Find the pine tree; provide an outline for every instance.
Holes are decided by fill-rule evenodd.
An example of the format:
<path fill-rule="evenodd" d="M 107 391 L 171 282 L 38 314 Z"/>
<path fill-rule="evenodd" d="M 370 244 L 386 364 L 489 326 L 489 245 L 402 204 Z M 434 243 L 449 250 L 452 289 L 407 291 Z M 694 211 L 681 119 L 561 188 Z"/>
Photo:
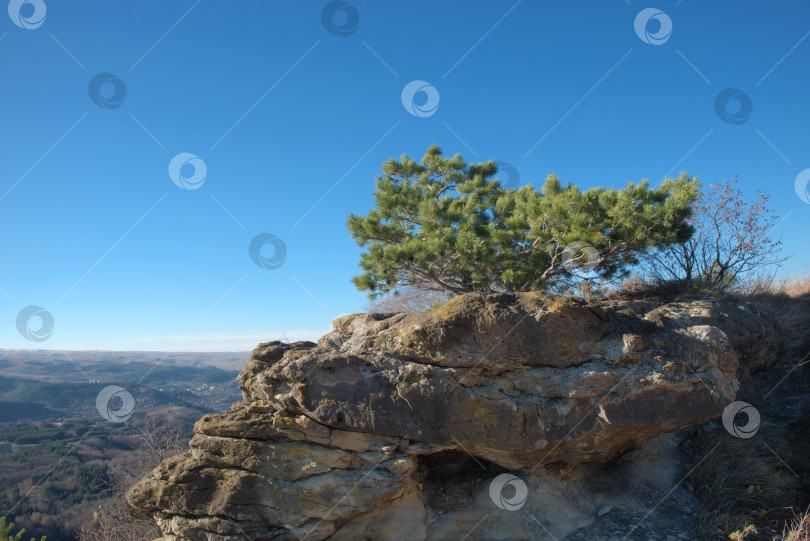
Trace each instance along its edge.
<path fill-rule="evenodd" d="M 0 517 L 0 541 L 21 541 L 22 536 L 25 532 L 24 529 L 14 535 L 11 533 L 14 527 L 13 523 L 6 525 L 6 521 L 5 517 Z M 43 536 L 40 541 L 46 541 L 46 538 Z M 37 541 L 32 538 L 31 541 Z"/>
<path fill-rule="evenodd" d="M 622 189 L 594 188 L 584 192 L 550 174 L 539 193 L 531 184 L 517 190 L 503 188 L 496 177 L 497 168 L 494 162 L 467 164 L 460 154 L 445 158 L 438 146 L 432 145 L 419 163 L 407 155 L 384 162 L 374 190 L 376 207 L 365 216 L 350 214 L 346 225 L 359 246 L 364 248 L 359 265 L 363 272 L 352 279 L 357 289 L 370 291 L 370 298 L 408 286 L 452 293 L 545 290 L 574 279 L 583 265 L 593 274 L 605 279 L 623 275 L 630 266 L 638 263 L 638 253 L 687 240 L 694 232 L 688 221 L 700 183 L 684 173 L 677 179 L 666 179 L 658 189 L 650 189 L 648 180 Z"/>

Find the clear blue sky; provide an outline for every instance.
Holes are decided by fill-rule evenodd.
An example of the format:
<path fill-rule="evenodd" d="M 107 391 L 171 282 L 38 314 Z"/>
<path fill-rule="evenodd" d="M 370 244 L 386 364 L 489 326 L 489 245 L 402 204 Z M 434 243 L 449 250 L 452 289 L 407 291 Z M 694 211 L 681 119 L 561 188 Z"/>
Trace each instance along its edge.
<path fill-rule="evenodd" d="M 372 204 L 373 178 L 384 160 L 405 153 L 420 157 L 432 142 L 471 161 L 503 160 L 519 170 L 521 184 L 541 182 L 550 171 L 584 189 L 649 178 L 653 183 L 684 170 L 708 183 L 738 174 L 744 191 L 768 191 L 774 207 L 787 217 L 777 229 L 793 258 L 787 272 L 807 266 L 810 208 L 793 189 L 797 174 L 810 167 L 810 6 L 805 2 L 662 1 L 652 6 L 664 13 L 641 27 L 641 39 L 633 26 L 636 15 L 651 4 L 630 0 L 574 2 L 500 1 L 385 2 L 354 0 L 336 12 L 331 34 L 322 22 L 325 1 L 244 1 L 236 4 L 206 0 L 93 2 L 45 0 L 45 19 L 32 3 L 21 6 L 21 18 L 0 17 L 1 110 L 0 211 L 0 345 L 7 348 L 245 350 L 268 338 L 316 338 L 336 315 L 362 310 L 367 299 L 350 284 L 360 253 L 344 226 L 348 212 L 366 213 Z M 248 256 L 249 241 L 262 232 L 278 236 L 287 246 L 287 257 L 278 269 L 261 269 Z M 53 333 L 43 343 L 23 339 L 16 326 L 17 314 L 28 305 L 42 306 L 54 317 Z M 180 152 L 198 156 L 208 169 L 203 183 L 190 191 L 171 182 L 168 164 Z M 715 110 L 715 97 L 728 87 L 741 90 L 754 105 L 749 118 L 737 125 L 722 121 Z M 419 118 L 403 108 L 401 92 L 413 80 L 427 81 L 439 96 L 439 107 Z M 115 74 L 127 89 L 115 97 L 111 83 L 101 87 L 100 107 L 91 99 L 87 88 L 98 73 Z M 739 102 L 731 101 L 727 110 L 734 117 Z M 195 169 L 187 164 L 181 171 L 188 178 Z"/>

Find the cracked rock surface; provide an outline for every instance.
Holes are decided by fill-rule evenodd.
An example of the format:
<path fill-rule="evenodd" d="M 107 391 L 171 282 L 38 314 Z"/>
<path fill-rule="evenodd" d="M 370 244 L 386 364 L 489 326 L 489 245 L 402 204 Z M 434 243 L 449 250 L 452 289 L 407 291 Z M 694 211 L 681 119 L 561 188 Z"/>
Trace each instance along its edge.
<path fill-rule="evenodd" d="M 581 535 L 599 521 L 614 524 L 623 517 L 641 517 L 648 498 L 668 492 L 679 472 L 671 465 L 673 436 L 663 436 L 719 417 L 738 389 L 737 369 L 755 370 L 768 361 L 768 352 L 775 349 L 775 332 L 765 317 L 746 305 L 713 299 L 686 299 L 665 305 L 626 301 L 589 302 L 541 293 L 463 295 L 434 310 L 392 314 L 356 314 L 333 321 L 333 330 L 317 342 L 260 343 L 238 378 L 245 398 L 226 413 L 202 417 L 187 452 L 167 460 L 130 490 L 127 499 L 134 515 L 155 517 L 168 540 L 305 539 L 459 539 L 475 527 L 473 538 L 532 539 Z M 490 481 L 507 471 L 528 485 L 528 496 L 519 510 L 504 510 L 490 494 Z M 628 459 L 628 448 L 645 458 Z M 648 465 L 657 459 L 663 462 L 654 472 Z"/>

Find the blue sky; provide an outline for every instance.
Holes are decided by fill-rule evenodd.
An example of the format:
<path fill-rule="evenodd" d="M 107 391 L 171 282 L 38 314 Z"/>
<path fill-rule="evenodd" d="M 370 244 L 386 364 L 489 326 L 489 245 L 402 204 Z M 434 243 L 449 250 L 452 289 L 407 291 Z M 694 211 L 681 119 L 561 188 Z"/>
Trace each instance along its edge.
<path fill-rule="evenodd" d="M 569 2 L 504 1 L 380 2 L 357 0 L 339 7 L 328 30 L 321 20 L 327 1 L 247 1 L 234 4 L 206 0 L 115 2 L 37 0 L 38 5 L 16 1 L 0 22 L 1 87 L 0 248 L 5 257 L 0 273 L 0 343 L 5 348 L 188 350 L 248 350 L 261 340 L 317 338 L 337 315 L 363 310 L 367 299 L 350 284 L 360 253 L 344 226 L 348 212 L 366 213 L 372 204 L 373 178 L 384 160 L 406 153 L 419 158 L 432 142 L 471 161 L 500 160 L 514 165 L 522 183 L 540 183 L 550 171 L 582 188 L 619 186 L 648 177 L 653 183 L 684 170 L 708 183 L 736 174 L 744 191 L 765 190 L 785 219 L 775 231 L 793 257 L 784 272 L 799 271 L 810 262 L 805 246 L 810 224 L 810 205 L 799 199 L 793 182 L 810 164 L 810 69 L 810 6 L 804 2 L 663 1 L 653 4 L 622 0 Z M 21 310 L 31 305 L 43 307 L 54 319 L 53 333 L 41 343 L 23 338 L 15 323 Z M 259 268 L 248 255 L 250 240 L 262 232 L 277 236 L 287 248 L 286 258 L 272 269 Z M 725 122 L 715 111 L 715 98 L 726 88 L 739 89 L 752 103 L 751 115 L 737 124 Z M 180 152 L 197 156 L 206 169 L 205 179 L 187 190 L 170 179 L 169 164 Z M 439 107 L 419 117 L 404 108 L 401 92 L 414 79 L 432 85 Z M 119 96 L 108 83 L 91 100 L 88 85 L 101 72 L 118 78 Z M 652 18 L 637 35 L 633 21 L 644 8 Z M 738 102 L 732 100 L 726 110 L 735 117 Z M 193 165 L 184 166 L 181 175 L 192 178 Z"/>

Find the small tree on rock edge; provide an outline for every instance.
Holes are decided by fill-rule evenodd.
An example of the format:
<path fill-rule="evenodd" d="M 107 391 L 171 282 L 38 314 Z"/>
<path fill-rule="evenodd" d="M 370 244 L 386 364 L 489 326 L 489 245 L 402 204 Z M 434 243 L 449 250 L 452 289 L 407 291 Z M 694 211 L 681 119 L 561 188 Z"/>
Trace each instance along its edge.
<path fill-rule="evenodd" d="M 347 226 L 358 245 L 364 248 L 359 265 L 363 272 L 352 279 L 357 289 L 369 291 L 372 298 L 401 288 L 415 287 L 452 294 L 530 291 L 552 289 L 576 276 L 583 266 L 602 279 L 622 276 L 630 266 L 637 264 L 639 253 L 688 240 L 694 231 L 689 222 L 692 202 L 698 197 L 699 181 L 682 173 L 678 179 L 666 179 L 658 189 L 651 189 L 647 180 L 620 189 L 594 188 L 583 192 L 571 184 L 563 186 L 557 177 L 549 174 L 540 193 L 531 185 L 516 190 L 503 188 L 496 177 L 497 167 L 493 162 L 467 164 L 460 154 L 445 158 L 438 146 L 431 146 L 419 163 L 405 155 L 384 163 L 374 190 L 376 207 L 365 216 L 350 214 Z"/>

